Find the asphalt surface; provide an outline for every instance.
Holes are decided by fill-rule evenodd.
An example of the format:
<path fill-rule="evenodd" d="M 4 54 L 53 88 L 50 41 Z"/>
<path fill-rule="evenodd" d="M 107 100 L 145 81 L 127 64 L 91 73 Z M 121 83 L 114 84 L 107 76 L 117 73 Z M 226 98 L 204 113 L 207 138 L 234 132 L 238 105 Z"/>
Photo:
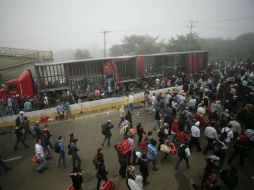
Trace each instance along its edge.
<path fill-rule="evenodd" d="M 119 114 L 115 108 L 99 112 L 80 116 L 72 120 L 61 121 L 48 125 L 53 135 L 55 141 L 59 135 L 62 135 L 67 145 L 69 138 L 69 134 L 73 132 L 78 139 L 79 154 L 82 161 L 81 167 L 84 171 L 84 179 L 83 188 L 86 190 L 95 190 L 97 181 L 96 175 L 96 171 L 92 163 L 96 150 L 100 147 L 104 137 L 102 136 L 100 127 L 102 123 L 110 119 L 115 126 L 111 131 L 113 135 L 111 141 L 111 147 L 104 147 L 103 151 L 106 168 L 109 173 L 108 178 L 112 180 L 116 185 L 116 190 L 123 190 L 127 189 L 125 181 L 116 175 L 119 169 L 119 164 L 117 158 L 117 154 L 113 147 L 113 145 L 119 142 L 122 138 L 119 132 L 118 124 L 119 120 Z M 18 150 L 14 151 L 13 148 L 15 141 L 15 135 L 11 133 L 0 135 L 0 155 L 3 155 L 5 159 L 13 158 L 21 156 L 21 158 L 6 163 L 13 169 L 7 173 L 0 167 L 0 185 L 3 190 L 65 190 L 72 183 L 69 174 L 72 169 L 72 162 L 71 157 L 67 155 L 67 169 L 57 168 L 57 163 L 58 155 L 53 152 L 53 158 L 47 162 L 48 168 L 44 173 L 40 174 L 36 171 L 37 165 L 32 162 L 32 156 L 34 152 L 35 141 L 30 135 L 26 141 L 30 148 L 25 149 L 21 143 Z M 202 153 L 198 153 L 194 147 L 190 160 L 190 169 L 186 171 L 184 162 L 181 163 L 179 172 L 174 171 L 174 167 L 177 160 L 177 155 L 170 155 L 168 160 L 161 160 L 165 153 L 159 152 L 158 159 L 158 163 L 159 171 L 152 171 L 151 165 L 149 165 L 149 176 L 148 181 L 151 183 L 143 188 L 146 190 L 186 190 L 192 189 L 191 185 L 191 181 L 199 183 L 201 180 L 205 163 L 205 157 Z M 254 153 L 252 152 L 246 160 L 246 165 L 240 169 L 239 185 L 237 189 L 244 190 L 253 189 L 254 181 L 250 179 L 254 174 Z M 133 111 L 133 122 L 135 127 L 137 122 L 141 122 L 146 131 L 153 129 L 155 123 L 153 114 L 146 112 L 141 107 Z M 139 167 L 136 165 L 136 173 L 139 173 Z M 206 144 L 203 138 L 202 145 Z M 157 139 L 157 133 L 153 136 Z M 236 165 L 239 161 L 238 159 L 235 161 Z M 136 143 L 138 138 L 136 137 Z"/>

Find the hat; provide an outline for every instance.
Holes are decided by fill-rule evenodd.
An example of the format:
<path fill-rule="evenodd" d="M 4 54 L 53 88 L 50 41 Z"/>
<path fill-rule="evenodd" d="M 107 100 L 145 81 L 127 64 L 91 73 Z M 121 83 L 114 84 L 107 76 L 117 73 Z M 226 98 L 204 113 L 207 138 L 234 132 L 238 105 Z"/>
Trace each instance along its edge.
<path fill-rule="evenodd" d="M 135 167 L 133 166 L 129 166 L 128 169 L 129 172 L 134 172 L 135 171 Z"/>
<path fill-rule="evenodd" d="M 107 123 L 111 123 L 111 120 L 107 120 Z"/>
<path fill-rule="evenodd" d="M 20 111 L 20 114 L 24 114 L 24 111 Z"/>
<path fill-rule="evenodd" d="M 137 158 L 141 158 L 142 154 L 138 151 L 136 151 L 135 156 L 136 154 Z"/>
<path fill-rule="evenodd" d="M 68 136 L 74 136 L 74 133 L 72 133 Z"/>
<path fill-rule="evenodd" d="M 196 127 L 197 125 L 197 128 L 200 124 L 200 122 L 198 120 L 195 124 Z"/>
<path fill-rule="evenodd" d="M 219 161 L 221 159 L 219 157 L 215 155 L 212 155 L 206 158 L 208 160 L 215 161 Z"/>

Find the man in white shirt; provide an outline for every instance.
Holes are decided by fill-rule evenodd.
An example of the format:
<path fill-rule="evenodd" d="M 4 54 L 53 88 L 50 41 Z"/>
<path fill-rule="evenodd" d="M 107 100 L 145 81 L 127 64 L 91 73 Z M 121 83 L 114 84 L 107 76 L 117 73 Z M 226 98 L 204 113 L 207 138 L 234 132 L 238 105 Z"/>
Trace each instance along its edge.
<path fill-rule="evenodd" d="M 218 138 L 217 132 L 215 128 L 214 127 L 214 123 L 211 123 L 211 125 L 207 127 L 206 128 L 204 132 L 204 136 L 206 137 L 207 141 L 207 145 L 203 153 L 206 154 L 207 152 L 208 151 L 213 149 L 213 144 L 214 140 Z"/>
<path fill-rule="evenodd" d="M 132 165 L 133 163 L 133 165 L 137 164 L 135 163 L 136 161 L 136 157 L 135 152 L 136 148 L 134 147 L 136 147 L 134 142 L 133 137 L 130 137 L 126 140 L 128 140 L 131 146 L 131 150 L 129 154 L 128 155 L 128 165 L 132 164 L 130 162 L 131 158 L 132 155 L 133 157 Z"/>
<path fill-rule="evenodd" d="M 40 161 L 40 164 L 38 168 L 37 169 L 40 173 L 43 172 L 44 169 L 46 169 L 46 161 L 44 151 L 42 146 L 41 145 L 41 139 L 38 139 L 36 142 L 35 148 L 35 152 L 38 159 L 39 157 Z"/>
<path fill-rule="evenodd" d="M 190 145 L 189 147 L 191 151 L 192 149 L 192 145 L 195 144 L 197 148 L 198 152 L 199 152 L 203 149 L 201 149 L 199 140 L 200 138 L 200 131 L 199 127 L 200 123 L 198 120 L 191 128 L 191 138 Z"/>
<path fill-rule="evenodd" d="M 231 141 L 232 138 L 233 140 L 233 131 L 227 126 L 223 128 L 222 128 L 220 136 L 220 140 L 224 142 L 228 147 Z M 223 137 L 224 135 L 223 136 L 224 131 L 226 135 L 225 138 Z"/>
<path fill-rule="evenodd" d="M 132 93 L 131 93 L 128 98 L 128 105 L 129 111 L 132 111 L 133 109 L 134 98 L 134 94 Z"/>

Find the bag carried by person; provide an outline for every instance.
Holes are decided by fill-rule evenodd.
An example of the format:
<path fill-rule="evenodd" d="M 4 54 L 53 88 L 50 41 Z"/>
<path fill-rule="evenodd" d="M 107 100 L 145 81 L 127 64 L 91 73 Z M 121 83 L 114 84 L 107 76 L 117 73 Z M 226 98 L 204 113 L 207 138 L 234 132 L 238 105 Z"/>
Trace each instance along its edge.
<path fill-rule="evenodd" d="M 61 150 L 59 145 L 57 141 L 54 146 L 54 149 L 55 153 L 60 153 Z"/>
<path fill-rule="evenodd" d="M 220 134 L 220 139 L 219 137 L 220 141 L 224 142 L 225 139 L 227 139 L 228 132 L 232 131 L 231 130 L 230 128 L 227 132 L 225 128 L 224 127 L 224 131 Z"/>
<path fill-rule="evenodd" d="M 125 140 L 121 141 L 121 142 L 117 144 L 117 148 L 122 155 L 124 155 L 128 154 L 131 150 L 131 145 L 128 140 Z"/>
<path fill-rule="evenodd" d="M 106 135 L 108 130 L 108 126 L 105 122 L 101 127 L 101 133 L 104 135 Z"/>
<path fill-rule="evenodd" d="M 40 164 L 40 158 L 35 155 L 32 157 L 32 161 L 35 163 Z"/>
<path fill-rule="evenodd" d="M 108 180 L 103 180 L 105 181 L 102 181 L 100 189 L 103 190 L 115 190 L 115 186 L 116 187 L 114 183 L 112 181 Z"/>
<path fill-rule="evenodd" d="M 183 131 L 179 131 L 177 134 L 177 140 L 180 141 L 184 141 L 185 139 L 185 133 Z"/>
<path fill-rule="evenodd" d="M 186 146 L 185 145 L 181 145 L 180 148 L 179 148 L 177 153 L 179 157 L 184 157 L 185 155 L 185 150 Z"/>

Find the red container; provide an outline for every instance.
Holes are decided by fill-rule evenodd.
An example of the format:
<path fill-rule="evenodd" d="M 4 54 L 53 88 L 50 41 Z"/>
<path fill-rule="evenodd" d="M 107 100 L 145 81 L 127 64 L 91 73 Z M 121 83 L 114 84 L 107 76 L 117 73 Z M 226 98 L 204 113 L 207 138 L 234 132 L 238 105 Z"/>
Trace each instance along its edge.
<path fill-rule="evenodd" d="M 176 148 L 175 144 L 171 144 L 170 147 L 170 153 L 172 154 L 176 154 Z"/>
<path fill-rule="evenodd" d="M 126 155 L 131 149 L 131 145 L 128 140 L 125 140 L 121 141 L 121 142 L 117 144 L 117 148 L 122 155 Z"/>
<path fill-rule="evenodd" d="M 185 139 L 185 133 L 183 132 L 178 132 L 177 136 L 177 140 L 180 141 L 184 141 Z"/>
<path fill-rule="evenodd" d="M 103 181 L 101 185 L 101 190 L 115 190 L 115 185 L 112 181 L 108 180 L 107 181 Z"/>
<path fill-rule="evenodd" d="M 40 158 L 38 158 L 35 154 L 32 158 L 32 161 L 35 163 L 40 164 Z"/>
<path fill-rule="evenodd" d="M 145 153 L 147 152 L 147 150 L 148 142 L 145 140 L 144 140 L 140 142 L 139 146 L 141 150 Z"/>

